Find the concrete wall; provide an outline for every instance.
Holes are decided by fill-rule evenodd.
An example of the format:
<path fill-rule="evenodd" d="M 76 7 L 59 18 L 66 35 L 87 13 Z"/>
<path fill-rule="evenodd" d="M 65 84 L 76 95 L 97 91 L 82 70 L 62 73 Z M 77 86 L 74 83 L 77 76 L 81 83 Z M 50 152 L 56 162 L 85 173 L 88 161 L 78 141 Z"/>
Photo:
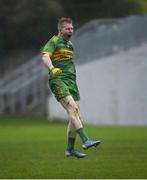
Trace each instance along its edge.
<path fill-rule="evenodd" d="M 94 60 L 88 63 L 77 66 L 77 72 L 79 88 L 81 93 L 81 110 L 84 122 L 94 124 L 129 124 L 140 125 L 147 124 L 147 45 L 143 45 L 132 49 L 127 51 L 122 52 L 118 52 L 117 54 L 106 57 L 98 60 Z M 52 96 L 49 102 L 49 113 L 52 118 L 56 117 L 63 118 L 68 118 L 64 110 L 56 101 Z"/>

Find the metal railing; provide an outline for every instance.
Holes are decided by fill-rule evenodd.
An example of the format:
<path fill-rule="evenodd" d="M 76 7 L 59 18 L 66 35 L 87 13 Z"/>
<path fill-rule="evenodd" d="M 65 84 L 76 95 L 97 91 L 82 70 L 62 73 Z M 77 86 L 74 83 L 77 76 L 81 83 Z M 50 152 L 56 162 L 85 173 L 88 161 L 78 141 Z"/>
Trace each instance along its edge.
<path fill-rule="evenodd" d="M 137 45 L 143 44 L 147 42 L 147 15 L 143 15 L 141 16 L 130 16 L 125 18 L 103 19 L 98 19 L 92 20 L 84 25 L 76 31 L 73 40 L 75 47 L 75 62 L 78 64 L 88 62 L 94 59 L 96 59 L 124 50 L 128 49 L 134 46 L 139 46 Z"/>
<path fill-rule="evenodd" d="M 31 60 L 17 69 L 10 73 L 5 76 L 0 81 L 0 114 L 31 114 L 42 115 L 46 114 L 47 92 L 48 94 L 47 85 L 47 73 L 43 65 L 42 64 L 40 56 L 36 56 Z"/>

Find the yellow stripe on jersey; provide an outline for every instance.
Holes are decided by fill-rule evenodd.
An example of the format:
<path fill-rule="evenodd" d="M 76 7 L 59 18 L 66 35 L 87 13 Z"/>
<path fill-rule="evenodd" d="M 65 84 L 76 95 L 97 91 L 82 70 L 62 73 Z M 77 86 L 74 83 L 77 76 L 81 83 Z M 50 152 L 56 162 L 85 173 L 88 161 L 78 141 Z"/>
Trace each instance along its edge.
<path fill-rule="evenodd" d="M 73 51 L 72 51 L 65 49 L 60 49 L 56 50 L 51 56 L 51 60 L 53 61 L 56 61 L 69 60 L 73 58 Z"/>

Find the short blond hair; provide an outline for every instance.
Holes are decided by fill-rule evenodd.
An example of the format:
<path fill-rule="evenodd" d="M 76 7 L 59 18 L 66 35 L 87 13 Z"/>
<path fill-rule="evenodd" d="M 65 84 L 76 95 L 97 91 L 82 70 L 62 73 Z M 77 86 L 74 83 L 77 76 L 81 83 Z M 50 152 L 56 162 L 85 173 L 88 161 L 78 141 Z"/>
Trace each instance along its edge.
<path fill-rule="evenodd" d="M 63 26 L 64 23 L 68 23 L 72 24 L 72 19 L 68 17 L 61 17 L 58 22 L 58 30 L 60 30 Z"/>

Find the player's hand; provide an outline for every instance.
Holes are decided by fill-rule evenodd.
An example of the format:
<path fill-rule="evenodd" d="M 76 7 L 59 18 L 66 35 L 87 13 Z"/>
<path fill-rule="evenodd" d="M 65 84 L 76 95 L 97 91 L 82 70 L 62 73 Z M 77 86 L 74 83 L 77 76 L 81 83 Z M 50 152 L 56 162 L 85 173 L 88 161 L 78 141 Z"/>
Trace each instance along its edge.
<path fill-rule="evenodd" d="M 53 68 L 52 67 L 51 72 L 53 75 L 57 76 L 61 75 L 62 71 L 60 68 Z"/>

